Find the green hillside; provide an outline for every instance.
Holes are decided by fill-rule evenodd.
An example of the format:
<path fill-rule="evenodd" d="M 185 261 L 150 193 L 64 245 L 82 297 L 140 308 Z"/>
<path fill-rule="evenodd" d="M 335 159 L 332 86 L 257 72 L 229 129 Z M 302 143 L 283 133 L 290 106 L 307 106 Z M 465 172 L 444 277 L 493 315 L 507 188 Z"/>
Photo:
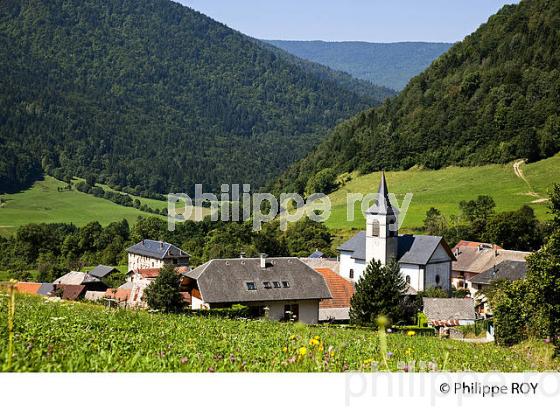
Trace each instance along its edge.
<path fill-rule="evenodd" d="M 448 43 L 411 42 L 381 43 L 374 43 L 351 41 L 338 42 L 266 40 L 265 41 L 298 57 L 324 65 L 333 69 L 349 73 L 354 77 L 396 90 L 402 90 L 407 84 L 410 79 L 424 70 L 438 57 L 449 49 L 453 45 Z"/>
<path fill-rule="evenodd" d="M 515 174 L 513 163 L 502 165 L 489 165 L 477 167 L 450 167 L 439 170 L 425 170 L 415 169 L 404 171 L 386 172 L 389 189 L 396 194 L 400 205 L 406 193 L 412 193 L 413 197 L 404 221 L 404 228 L 410 230 L 422 226 L 428 209 L 432 207 L 438 208 L 446 216 L 459 215 L 458 203 L 462 200 L 474 199 L 479 195 L 490 195 L 495 199 L 497 211 L 508 211 L 515 210 L 525 204 L 534 208 L 538 217 L 545 220 L 548 216 L 546 199 L 548 190 L 554 182 L 560 181 L 560 154 L 535 163 L 521 165 L 520 169 L 527 182 Z M 333 229 L 364 229 L 365 223 L 364 218 L 359 209 L 359 203 L 355 207 L 356 220 L 352 222 L 347 221 L 346 193 L 360 193 L 365 194 L 376 192 L 380 178 L 380 171 L 369 174 L 355 177 L 343 187 L 329 195 L 333 205 L 333 210 L 327 225 Z"/>
<path fill-rule="evenodd" d="M 518 158 L 526 158 L 533 161 L 551 156 L 560 150 L 560 50 L 557 43 L 560 36 L 560 2 L 545 0 L 522 0 L 519 4 L 505 6 L 474 33 L 452 47 L 425 71 L 413 79 L 401 93 L 381 106 L 362 113 L 336 127 L 325 141 L 303 160 L 293 165 L 275 184 L 275 190 L 304 192 L 311 177 L 328 168 L 337 174 L 355 171 L 368 173 L 382 169 L 405 170 L 417 165 L 433 170 L 452 165 L 471 166 L 492 163 L 506 163 Z"/>
<path fill-rule="evenodd" d="M 115 187 L 129 187 L 141 192 L 192 192 L 194 184 L 204 184 L 207 190 L 217 190 L 223 183 L 250 183 L 256 188 L 281 172 L 290 164 L 310 151 L 336 123 L 392 95 L 389 90 L 354 80 L 348 75 L 315 65 L 294 63 L 294 56 L 284 55 L 191 9 L 169 0 L 73 0 L 25 1 L 5 0 L 0 8 L 0 186 L 0 192 L 13 192 L 30 185 L 44 171 L 62 181 L 74 176 L 96 175 L 99 181 Z M 352 90 L 368 90 L 359 94 Z"/>
<path fill-rule="evenodd" d="M 81 226 L 93 221 L 98 221 L 103 225 L 126 218 L 132 224 L 138 216 L 153 216 L 153 214 L 142 212 L 134 208 L 119 205 L 107 200 L 73 190 L 69 191 L 58 191 L 58 188 L 63 188 L 67 184 L 47 176 L 44 181 L 38 181 L 30 188 L 19 193 L 2 195 L 2 203 L 0 207 L 0 235 L 8 235 L 14 233 L 17 227 L 31 223 L 55 223 L 59 222 L 70 223 Z M 144 203 L 153 208 L 159 209 L 168 207 L 166 202 L 137 197 Z M 205 215 L 210 211 L 204 207 L 202 211 Z"/>

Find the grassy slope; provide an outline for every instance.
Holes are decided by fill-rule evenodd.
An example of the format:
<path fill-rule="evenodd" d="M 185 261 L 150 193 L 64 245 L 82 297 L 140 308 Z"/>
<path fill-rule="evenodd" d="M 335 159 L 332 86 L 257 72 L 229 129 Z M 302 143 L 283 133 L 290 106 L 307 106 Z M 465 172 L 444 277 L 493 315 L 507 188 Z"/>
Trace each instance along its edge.
<path fill-rule="evenodd" d="M 59 222 L 73 223 L 80 226 L 92 221 L 98 221 L 103 225 L 126 218 L 132 224 L 138 216 L 153 216 L 153 214 L 142 212 L 134 208 L 121 206 L 107 200 L 82 193 L 74 190 L 70 191 L 58 192 L 56 188 L 65 186 L 66 184 L 48 176 L 42 181 L 37 182 L 29 189 L 15 194 L 1 195 L 6 202 L 0 208 L 0 234 L 5 235 L 11 234 L 20 226 L 25 224 L 46 222 L 50 223 Z M 148 199 L 138 198 L 144 203 L 151 207 L 160 209 L 167 206 L 167 202 Z M 208 212 L 205 208 L 203 212 Z"/>
<path fill-rule="evenodd" d="M 479 195 L 491 195 L 496 202 L 498 211 L 514 210 L 525 204 L 532 205 L 540 219 L 547 219 L 547 206 L 545 202 L 531 203 L 539 198 L 544 198 L 552 183 L 560 180 L 560 155 L 535 163 L 522 165 L 521 169 L 530 183 L 530 187 L 520 178 L 515 175 L 512 164 L 502 165 L 492 165 L 468 168 L 451 167 L 435 171 L 431 170 L 413 170 L 386 173 L 390 191 L 395 192 L 400 203 L 408 191 L 414 194 L 404 222 L 404 228 L 412 229 L 422 226 L 426 211 L 432 206 L 438 208 L 447 216 L 458 214 L 458 203 L 462 200 L 472 199 Z M 332 229 L 363 229 L 364 223 L 363 215 L 359 211 L 359 204 L 356 205 L 356 218 L 354 222 L 348 222 L 346 216 L 346 194 L 350 192 L 367 193 L 376 192 L 379 183 L 380 173 L 373 173 L 368 175 L 358 176 L 330 196 L 334 208 L 327 224 Z M 536 192 L 539 196 L 528 195 L 531 191 Z"/>
<path fill-rule="evenodd" d="M 174 371 L 195 372 L 218 371 L 224 372 L 253 371 L 258 372 L 371 370 L 373 362 L 380 360 L 379 342 L 376 333 L 365 329 L 345 329 L 334 327 L 314 327 L 263 321 L 251 321 L 166 315 L 110 309 L 89 304 L 65 302 L 57 303 L 34 297 L 17 296 L 14 371 Z M 394 371 L 398 370 L 400 362 L 435 363 L 438 367 L 453 371 L 513 371 L 555 369 L 559 363 L 545 360 L 549 352 L 541 359 L 534 354 L 530 360 L 524 351 L 497 347 L 491 344 L 471 344 L 428 337 L 388 335 L 388 350 L 394 354 L 388 361 L 389 368 Z M 6 296 L 0 293 L 0 368 L 4 364 L 6 355 Z M 317 336 L 319 341 L 314 345 L 309 340 Z M 304 355 L 300 354 L 300 348 L 305 348 Z"/>

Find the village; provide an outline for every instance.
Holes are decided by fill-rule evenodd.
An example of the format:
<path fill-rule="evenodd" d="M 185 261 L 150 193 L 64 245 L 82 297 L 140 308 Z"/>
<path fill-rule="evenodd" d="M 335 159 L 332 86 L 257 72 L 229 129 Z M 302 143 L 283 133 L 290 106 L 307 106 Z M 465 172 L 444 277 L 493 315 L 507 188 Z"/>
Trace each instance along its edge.
<path fill-rule="evenodd" d="M 238 258 L 212 259 L 196 267 L 191 266 L 189 252 L 169 243 L 151 238 L 146 238 L 127 249 L 128 259 L 126 281 L 116 288 L 110 288 L 104 280 L 117 270 L 110 266 L 100 265 L 87 272 L 72 271 L 49 283 L 19 282 L 15 285 L 18 292 L 65 300 L 93 302 L 124 309 L 148 309 L 144 294 L 147 288 L 156 281 L 163 266 L 172 266 L 180 281 L 180 293 L 185 306 L 194 311 L 230 308 L 236 305 L 243 305 L 251 310 L 251 317 L 265 317 L 270 320 L 299 322 L 312 325 L 326 323 L 349 324 L 352 298 L 368 264 L 374 259 L 384 265 L 396 260 L 406 285 L 402 298 L 421 298 L 419 306 L 425 321 L 419 325 L 434 329 L 434 333 L 442 336 L 461 339 L 466 336 L 454 328 L 483 323 L 483 336 L 480 341 L 494 341 L 492 310 L 484 291 L 498 280 L 516 281 L 525 277 L 529 252 L 512 251 L 493 244 L 461 240 L 452 249 L 441 236 L 399 234 L 396 222 L 398 213 L 389 201 L 389 190 L 383 174 L 377 192 L 380 199 L 367 211 L 365 231 L 361 231 L 338 247 L 338 256 L 331 259 L 318 250 L 307 257 L 272 257 L 262 254 L 257 258 L 247 258 L 242 252 Z"/>

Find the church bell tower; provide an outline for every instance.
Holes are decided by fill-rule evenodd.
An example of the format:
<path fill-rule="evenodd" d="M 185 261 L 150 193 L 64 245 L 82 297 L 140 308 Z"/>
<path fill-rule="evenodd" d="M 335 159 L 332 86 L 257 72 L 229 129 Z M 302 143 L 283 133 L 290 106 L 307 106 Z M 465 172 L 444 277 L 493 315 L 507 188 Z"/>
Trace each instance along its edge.
<path fill-rule="evenodd" d="M 376 199 L 374 204 L 366 212 L 366 264 L 370 263 L 372 259 L 380 261 L 385 266 L 391 259 L 396 259 L 398 250 L 398 214 L 393 208 L 389 200 L 387 184 L 384 172 L 383 171 Z"/>

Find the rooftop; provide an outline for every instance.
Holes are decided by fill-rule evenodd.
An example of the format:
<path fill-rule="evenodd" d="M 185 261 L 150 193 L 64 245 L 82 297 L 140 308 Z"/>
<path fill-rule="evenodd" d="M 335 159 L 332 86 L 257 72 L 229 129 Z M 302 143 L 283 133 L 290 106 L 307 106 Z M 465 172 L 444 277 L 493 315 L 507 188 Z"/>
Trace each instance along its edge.
<path fill-rule="evenodd" d="M 461 320 L 475 320 L 476 318 L 474 300 L 469 298 L 460 299 L 458 298 L 423 298 L 423 312 L 427 317 L 429 322 L 438 321 Z"/>
<path fill-rule="evenodd" d="M 493 267 L 471 278 L 470 281 L 477 284 L 489 284 L 496 280 L 503 279 L 513 281 L 521 279 L 526 276 L 527 268 L 527 263 L 524 261 L 504 260 Z"/>
<path fill-rule="evenodd" d="M 181 273 L 186 277 L 197 281 L 198 287 L 204 301 L 208 303 L 234 303 L 266 301 L 315 299 L 331 299 L 331 294 L 322 275 L 295 257 L 288 258 L 266 258 L 266 268 L 261 268 L 261 258 L 223 259 L 215 259 L 208 262 L 191 271 Z"/>
<path fill-rule="evenodd" d="M 161 259 L 183 257 L 187 257 L 191 256 L 176 246 L 166 242 L 146 239 L 128 248 L 127 252 L 152 258 Z"/>

